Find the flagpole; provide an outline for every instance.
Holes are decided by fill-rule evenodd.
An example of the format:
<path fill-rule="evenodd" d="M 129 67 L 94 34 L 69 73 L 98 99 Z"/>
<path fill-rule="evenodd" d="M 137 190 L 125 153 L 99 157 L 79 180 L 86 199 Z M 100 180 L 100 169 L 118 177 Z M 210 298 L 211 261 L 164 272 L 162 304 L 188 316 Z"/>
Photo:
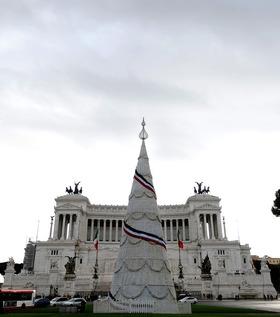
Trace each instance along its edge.
<path fill-rule="evenodd" d="M 178 243 L 179 259 L 178 267 L 179 269 L 179 274 L 178 278 L 180 279 L 184 279 L 183 270 L 183 266 L 181 260 L 181 252 L 179 242 L 180 238 L 179 240 L 179 236 L 180 234 L 178 229 Z"/>
<path fill-rule="evenodd" d="M 98 267 L 98 252 L 99 252 L 97 247 L 96 254 L 96 260 L 95 265 L 97 269 Z"/>
<path fill-rule="evenodd" d="M 98 247 L 96 250 L 96 259 L 94 268 L 94 272 L 93 279 L 97 280 L 98 278 Z"/>
<path fill-rule="evenodd" d="M 97 288 L 98 282 L 98 248 L 96 251 L 96 259 L 94 268 L 93 281 L 92 299 L 93 301 L 95 298 L 95 292 Z"/>

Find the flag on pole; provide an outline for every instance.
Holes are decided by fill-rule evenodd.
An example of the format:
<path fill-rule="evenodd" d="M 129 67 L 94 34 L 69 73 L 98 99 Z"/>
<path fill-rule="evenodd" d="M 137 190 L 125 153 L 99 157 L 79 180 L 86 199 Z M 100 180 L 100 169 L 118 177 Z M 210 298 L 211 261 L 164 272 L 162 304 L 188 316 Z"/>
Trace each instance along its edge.
<path fill-rule="evenodd" d="M 96 251 L 98 251 L 99 243 L 98 234 L 98 230 L 97 230 L 94 237 L 93 241 L 93 245 Z"/>
<path fill-rule="evenodd" d="M 184 244 L 183 240 L 180 239 L 180 234 L 179 229 L 177 235 L 178 245 L 179 249 L 184 249 Z"/>

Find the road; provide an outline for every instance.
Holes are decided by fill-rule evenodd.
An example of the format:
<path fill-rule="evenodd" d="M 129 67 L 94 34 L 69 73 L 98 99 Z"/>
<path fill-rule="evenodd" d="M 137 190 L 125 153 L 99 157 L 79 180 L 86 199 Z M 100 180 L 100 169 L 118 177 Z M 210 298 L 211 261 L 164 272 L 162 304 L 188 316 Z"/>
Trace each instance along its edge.
<path fill-rule="evenodd" d="M 276 312 L 280 312 L 280 300 L 274 300 L 270 301 L 270 300 L 266 301 L 262 300 L 225 300 L 219 301 L 213 300 L 215 301 L 199 301 L 200 305 L 201 304 L 216 306 L 235 307 L 248 308 L 267 311 Z"/>

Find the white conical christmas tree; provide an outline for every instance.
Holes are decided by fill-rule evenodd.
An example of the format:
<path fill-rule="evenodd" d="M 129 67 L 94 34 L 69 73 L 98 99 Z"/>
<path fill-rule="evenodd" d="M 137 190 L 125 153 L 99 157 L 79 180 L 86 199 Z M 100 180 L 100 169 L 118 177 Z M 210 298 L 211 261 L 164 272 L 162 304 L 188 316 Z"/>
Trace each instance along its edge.
<path fill-rule="evenodd" d="M 116 263 L 110 295 L 113 302 L 118 303 L 124 303 L 133 302 L 144 303 L 146 302 L 153 303 L 153 311 L 159 313 L 174 313 L 178 311 L 176 300 L 176 296 L 174 286 L 171 275 L 171 270 L 167 259 L 165 242 L 163 239 L 163 233 L 159 216 L 155 191 L 153 185 L 152 177 L 145 145 L 145 140 L 148 136 L 144 128 L 145 123 L 143 119 L 143 128 L 140 134 L 142 140 L 142 144 L 134 177 L 131 193 L 129 199 L 128 209 L 124 224 L 123 232 L 118 257 Z"/>

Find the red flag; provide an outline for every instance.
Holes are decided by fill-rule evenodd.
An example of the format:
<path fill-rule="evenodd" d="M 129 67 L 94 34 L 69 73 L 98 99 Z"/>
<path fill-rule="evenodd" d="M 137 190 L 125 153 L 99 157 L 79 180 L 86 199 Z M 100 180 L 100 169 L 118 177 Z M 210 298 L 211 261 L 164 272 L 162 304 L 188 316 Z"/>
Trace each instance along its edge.
<path fill-rule="evenodd" d="M 178 246 L 180 249 L 184 249 L 184 244 L 182 240 L 178 240 Z"/>
<path fill-rule="evenodd" d="M 177 233 L 178 241 L 178 245 L 179 249 L 184 249 L 184 243 L 180 238 L 180 234 L 178 229 L 178 235 Z"/>
<path fill-rule="evenodd" d="M 99 244 L 99 242 L 97 238 L 94 242 L 95 251 L 96 250 L 98 250 Z"/>

